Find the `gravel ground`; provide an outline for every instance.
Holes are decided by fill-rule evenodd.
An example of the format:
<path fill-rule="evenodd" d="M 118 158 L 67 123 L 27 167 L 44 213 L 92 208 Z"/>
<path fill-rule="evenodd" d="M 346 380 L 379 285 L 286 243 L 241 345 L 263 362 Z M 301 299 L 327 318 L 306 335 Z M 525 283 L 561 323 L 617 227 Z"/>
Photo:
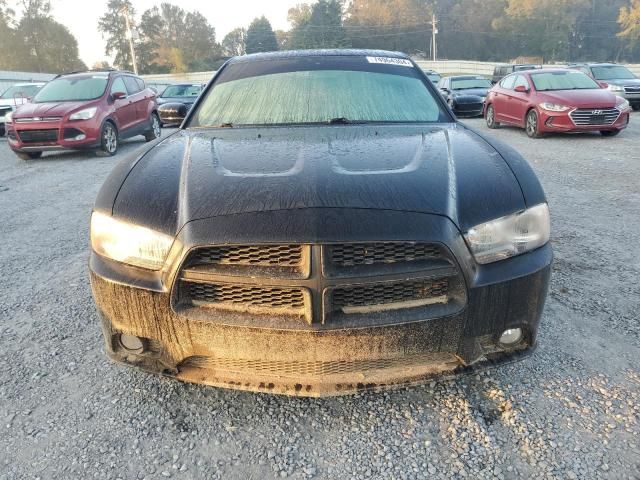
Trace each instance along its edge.
<path fill-rule="evenodd" d="M 48 155 L 39 161 L 21 162 L 9 150 L 4 139 L 0 139 L 0 223 L 4 248 L 0 252 L 0 363 L 0 479 L 43 478 L 185 478 L 229 479 L 308 478 L 477 478 L 640 479 L 640 326 L 638 322 L 640 263 L 640 115 L 636 114 L 629 129 L 614 139 L 597 135 L 557 136 L 530 141 L 521 130 L 504 128 L 491 133 L 515 146 L 529 158 L 547 191 L 553 216 L 554 273 L 536 354 L 523 362 L 478 375 L 388 392 L 319 400 L 278 397 L 183 384 L 110 363 L 104 356 L 101 334 L 91 298 L 87 274 L 89 212 L 99 187 L 116 160 L 79 153 Z M 118 157 L 141 146 L 141 141 L 128 141 Z M 482 119 L 467 122 L 485 132 Z"/>

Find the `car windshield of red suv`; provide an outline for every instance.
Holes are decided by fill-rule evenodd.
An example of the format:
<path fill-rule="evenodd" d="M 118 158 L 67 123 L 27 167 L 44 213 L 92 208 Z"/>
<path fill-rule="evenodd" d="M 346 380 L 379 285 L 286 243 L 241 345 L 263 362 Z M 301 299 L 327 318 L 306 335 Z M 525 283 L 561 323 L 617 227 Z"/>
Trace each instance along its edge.
<path fill-rule="evenodd" d="M 552 72 L 532 73 L 531 78 L 537 91 L 550 91 L 567 90 L 590 89 L 598 89 L 602 87 L 584 73 L 576 71 L 566 72 Z"/>
<path fill-rule="evenodd" d="M 623 66 L 593 66 L 592 69 L 593 76 L 598 80 L 629 79 L 634 79 L 637 77 L 629 70 Z"/>
<path fill-rule="evenodd" d="M 56 79 L 46 84 L 34 98 L 34 103 L 60 102 L 73 101 L 84 101 L 96 99 L 103 95 L 107 86 L 108 80 L 107 76 L 86 75 L 82 76 L 75 75 Z"/>

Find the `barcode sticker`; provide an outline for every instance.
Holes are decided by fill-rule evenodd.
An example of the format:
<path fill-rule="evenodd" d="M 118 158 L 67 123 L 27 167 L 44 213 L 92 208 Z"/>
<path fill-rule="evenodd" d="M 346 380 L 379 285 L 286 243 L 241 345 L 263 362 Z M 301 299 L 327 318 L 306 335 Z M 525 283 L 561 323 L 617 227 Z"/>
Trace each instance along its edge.
<path fill-rule="evenodd" d="M 409 67 L 414 67 L 410 60 L 406 59 L 389 57 L 377 57 L 367 56 L 367 61 L 370 63 L 383 64 L 400 66 Z"/>

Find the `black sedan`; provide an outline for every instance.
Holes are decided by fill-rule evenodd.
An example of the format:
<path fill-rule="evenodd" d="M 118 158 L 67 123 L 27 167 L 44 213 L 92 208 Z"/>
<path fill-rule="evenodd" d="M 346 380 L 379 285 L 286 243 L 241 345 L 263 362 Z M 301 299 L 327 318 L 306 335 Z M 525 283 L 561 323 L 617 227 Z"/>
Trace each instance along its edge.
<path fill-rule="evenodd" d="M 189 111 L 200 94 L 203 88 L 203 84 L 175 84 L 167 87 L 157 99 L 159 107 L 158 112 L 162 125 L 172 125 L 179 124 Z"/>
<path fill-rule="evenodd" d="M 440 374 L 455 374 L 524 357 L 533 350 L 547 292 L 552 258 L 549 213 L 543 190 L 529 164 L 512 149 L 457 122 L 431 82 L 415 63 L 402 54 L 380 51 L 313 50 L 250 55 L 233 58 L 222 66 L 176 133 L 120 162 L 105 181 L 92 210 L 90 272 L 93 294 L 102 324 L 108 354 L 113 360 L 186 381 L 238 389 L 307 396 L 332 395 L 416 383 Z"/>
<path fill-rule="evenodd" d="M 492 86 L 491 82 L 483 76 L 453 76 L 442 78 L 439 83 L 438 87 L 447 102 L 456 115 L 468 117 L 482 116 L 483 112 L 484 104 L 488 91 Z"/>

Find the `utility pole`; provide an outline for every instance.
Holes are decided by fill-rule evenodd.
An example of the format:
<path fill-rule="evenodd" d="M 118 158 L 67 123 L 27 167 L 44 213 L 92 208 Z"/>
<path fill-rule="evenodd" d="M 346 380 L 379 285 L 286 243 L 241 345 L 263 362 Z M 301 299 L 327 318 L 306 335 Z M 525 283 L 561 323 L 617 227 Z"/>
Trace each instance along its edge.
<path fill-rule="evenodd" d="M 137 75 L 138 74 L 137 63 L 135 54 L 134 45 L 133 33 L 131 27 L 129 16 L 129 10 L 127 5 L 125 4 L 120 12 L 124 15 L 125 19 L 127 33 L 126 35 L 129 41 L 130 50 L 132 61 L 134 73 Z"/>
<path fill-rule="evenodd" d="M 435 13 L 435 11 L 432 15 L 432 19 L 431 23 L 432 29 L 432 45 L 433 61 L 437 61 L 437 44 L 436 35 L 438 34 L 437 25 L 437 21 Z"/>

